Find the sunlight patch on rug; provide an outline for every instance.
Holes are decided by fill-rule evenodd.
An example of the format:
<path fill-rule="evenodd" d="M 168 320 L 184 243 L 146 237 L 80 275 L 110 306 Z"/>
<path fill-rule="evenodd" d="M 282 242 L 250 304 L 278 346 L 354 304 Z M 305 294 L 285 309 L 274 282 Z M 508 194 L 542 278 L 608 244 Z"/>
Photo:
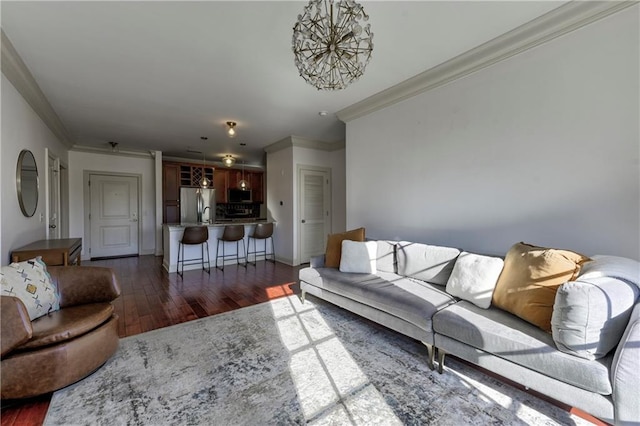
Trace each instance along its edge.
<path fill-rule="evenodd" d="M 323 319 L 321 314 L 309 304 L 297 305 L 292 301 L 291 305 L 272 305 L 282 341 L 291 355 L 290 370 L 306 421 L 332 424 L 359 423 L 370 418 L 373 411 L 375 418 L 386 419 L 387 425 L 402 424 L 385 402 L 383 397 L 373 386 L 335 334 L 332 329 Z"/>

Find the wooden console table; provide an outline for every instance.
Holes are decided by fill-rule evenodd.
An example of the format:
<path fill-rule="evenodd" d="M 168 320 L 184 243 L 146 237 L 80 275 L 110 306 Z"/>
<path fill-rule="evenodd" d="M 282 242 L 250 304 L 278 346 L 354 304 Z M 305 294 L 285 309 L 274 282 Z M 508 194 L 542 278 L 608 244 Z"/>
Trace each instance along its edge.
<path fill-rule="evenodd" d="M 54 239 L 37 241 L 12 251 L 12 262 L 17 262 L 31 259 L 38 256 L 42 256 L 44 263 L 49 266 L 64 265 L 64 266 L 76 263 L 80 266 L 81 260 L 82 238 L 71 238 L 69 239 Z"/>

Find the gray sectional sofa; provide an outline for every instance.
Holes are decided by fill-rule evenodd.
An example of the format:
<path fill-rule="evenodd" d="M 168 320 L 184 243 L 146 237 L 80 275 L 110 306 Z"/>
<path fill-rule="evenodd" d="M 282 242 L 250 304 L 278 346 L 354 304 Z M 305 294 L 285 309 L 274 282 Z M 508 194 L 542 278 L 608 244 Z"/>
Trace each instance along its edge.
<path fill-rule="evenodd" d="M 604 271 L 591 268 L 589 273 L 559 288 L 554 307 L 553 334 L 493 306 L 485 308 L 449 294 L 447 284 L 461 251 L 454 248 L 430 246 L 420 243 L 375 240 L 375 273 L 350 273 L 324 266 L 324 256 L 313 258 L 309 267 L 300 270 L 299 276 L 302 299 L 311 294 L 420 341 L 426 344 L 430 369 L 437 368 L 442 373 L 446 353 L 468 361 L 552 398 L 580 409 L 609 423 L 620 425 L 640 424 L 640 270 L 633 266 L 639 262 L 627 259 L 626 270 L 618 273 L 615 265 Z M 603 319 L 598 326 L 563 325 L 564 317 L 574 320 L 576 315 Z M 597 341 L 586 343 L 585 336 Z"/>

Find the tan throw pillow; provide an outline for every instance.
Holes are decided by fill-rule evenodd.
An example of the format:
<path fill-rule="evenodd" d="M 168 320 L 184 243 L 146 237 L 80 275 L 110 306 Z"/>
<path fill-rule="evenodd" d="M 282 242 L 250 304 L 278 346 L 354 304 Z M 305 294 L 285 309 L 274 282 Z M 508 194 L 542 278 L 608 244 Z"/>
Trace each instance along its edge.
<path fill-rule="evenodd" d="M 363 242 L 365 238 L 365 228 L 357 228 L 359 229 L 350 230 L 342 233 L 330 234 L 328 237 L 325 256 L 325 267 L 330 267 L 337 268 L 340 266 L 342 243 L 343 240 L 347 240 Z"/>
<path fill-rule="evenodd" d="M 498 280 L 493 295 L 493 305 L 511 313 L 541 328 L 546 331 L 551 332 L 551 320 L 556 292 L 563 283 L 574 280 L 578 276 L 582 264 L 590 259 L 583 255 L 567 250 L 538 247 L 523 243 L 518 243 L 511 247 L 506 256 L 503 270 Z"/>

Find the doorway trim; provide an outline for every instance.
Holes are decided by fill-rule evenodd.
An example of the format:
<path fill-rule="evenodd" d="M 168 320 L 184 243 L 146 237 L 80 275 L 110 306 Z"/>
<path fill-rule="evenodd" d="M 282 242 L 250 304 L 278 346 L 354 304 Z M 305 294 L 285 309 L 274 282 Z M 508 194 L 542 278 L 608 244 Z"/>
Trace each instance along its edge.
<path fill-rule="evenodd" d="M 45 195 L 44 199 L 45 205 L 45 231 L 46 239 L 52 239 L 52 233 L 51 229 L 55 229 L 53 237 L 57 238 L 61 238 L 60 221 L 62 214 L 61 209 L 60 190 L 61 186 L 60 175 L 60 160 L 58 156 L 48 148 L 45 148 Z M 52 224 L 52 210 L 55 210 L 55 219 Z M 50 228 L 53 223 L 54 228 Z M 53 203 L 54 209 L 51 208 Z"/>
<path fill-rule="evenodd" d="M 70 203 L 69 198 L 69 168 L 67 164 L 61 161 L 59 165 L 60 191 L 59 195 L 60 199 L 60 205 L 59 209 L 60 217 L 60 234 L 61 238 L 69 238 L 69 207 Z"/>
<path fill-rule="evenodd" d="M 138 256 L 142 251 L 142 219 L 144 215 L 140 213 L 142 210 L 142 174 L 115 172 L 111 172 L 92 170 L 83 170 L 83 195 L 84 215 L 83 213 L 84 222 L 83 255 L 82 260 L 89 260 L 91 257 L 91 226 L 90 219 L 91 207 L 90 179 L 91 175 L 113 176 L 124 177 L 132 177 L 137 179 L 138 197 L 137 201 L 138 213 L 137 231 L 138 235 Z"/>

